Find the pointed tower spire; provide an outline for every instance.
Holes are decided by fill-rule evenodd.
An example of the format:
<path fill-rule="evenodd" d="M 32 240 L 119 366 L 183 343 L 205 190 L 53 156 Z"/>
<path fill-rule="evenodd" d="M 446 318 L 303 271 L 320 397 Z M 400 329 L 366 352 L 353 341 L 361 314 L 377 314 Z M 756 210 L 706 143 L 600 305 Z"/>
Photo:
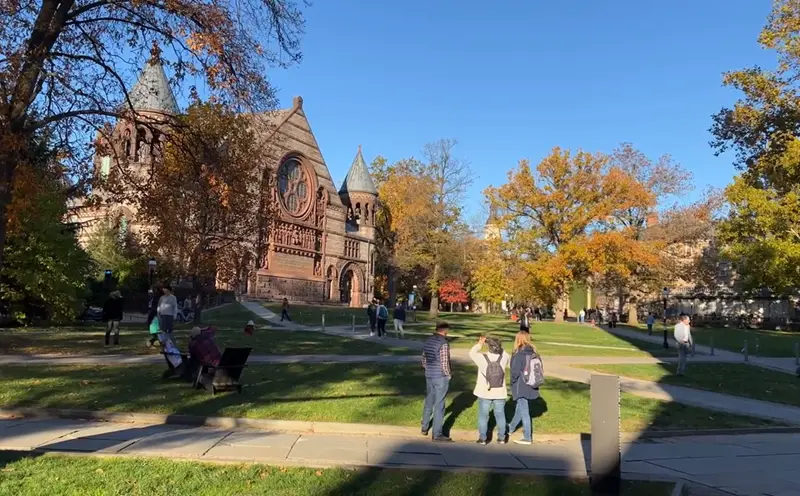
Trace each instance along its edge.
<path fill-rule="evenodd" d="M 358 192 L 368 193 L 376 196 L 378 193 L 363 157 L 361 146 L 359 144 L 357 154 L 339 191 L 340 195 Z"/>
<path fill-rule="evenodd" d="M 158 112 L 170 115 L 178 114 L 178 108 L 176 100 L 170 87 L 169 82 L 159 58 L 155 56 L 148 61 L 144 68 L 136 84 L 129 93 L 129 97 L 133 110 Z"/>

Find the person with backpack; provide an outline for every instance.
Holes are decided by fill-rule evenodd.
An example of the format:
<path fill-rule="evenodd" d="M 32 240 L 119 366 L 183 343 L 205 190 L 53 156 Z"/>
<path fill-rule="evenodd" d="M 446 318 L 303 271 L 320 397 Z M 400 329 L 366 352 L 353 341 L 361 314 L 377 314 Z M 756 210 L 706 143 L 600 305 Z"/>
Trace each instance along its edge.
<path fill-rule="evenodd" d="M 406 318 L 406 310 L 405 306 L 403 302 L 398 301 L 394 309 L 393 315 L 393 319 L 395 335 L 404 338 L 404 326 Z"/>
<path fill-rule="evenodd" d="M 374 337 L 376 329 L 377 312 L 376 299 L 372 299 L 368 305 L 366 312 L 368 317 L 370 328 L 370 337 Z"/>
<path fill-rule="evenodd" d="M 478 368 L 476 383 L 473 393 L 478 399 L 478 422 L 479 438 L 476 443 L 486 446 L 489 414 L 493 408 L 498 431 L 497 443 L 502 444 L 507 443 L 506 430 L 505 405 L 507 397 L 505 370 L 509 366 L 510 356 L 502 348 L 500 340 L 494 337 L 481 336 L 477 344 L 470 349 L 469 356 Z M 485 344 L 488 349 L 488 353 L 483 353 L 482 349 Z"/>
<path fill-rule="evenodd" d="M 539 388 L 544 382 L 543 363 L 532 342 L 529 333 L 520 331 L 516 336 L 510 365 L 512 398 L 516 403 L 515 413 L 508 427 L 509 436 L 515 432 L 521 422 L 523 429 L 523 435 L 522 439 L 513 440 L 514 444 L 531 445 L 533 440 L 532 436 L 533 432 L 528 401 L 540 398 Z"/>
<path fill-rule="evenodd" d="M 124 301 L 120 291 L 113 291 L 110 294 L 103 307 L 102 313 L 103 321 L 107 323 L 105 335 L 105 346 L 109 346 L 110 342 L 110 335 L 114 333 L 113 344 L 119 346 L 119 341 L 120 323 L 123 319 Z"/>
<path fill-rule="evenodd" d="M 378 306 L 376 311 L 377 319 L 377 325 L 378 337 L 381 339 L 385 338 L 386 330 L 386 325 L 389 315 L 388 308 L 383 304 L 382 300 L 378 299 L 377 302 Z"/>

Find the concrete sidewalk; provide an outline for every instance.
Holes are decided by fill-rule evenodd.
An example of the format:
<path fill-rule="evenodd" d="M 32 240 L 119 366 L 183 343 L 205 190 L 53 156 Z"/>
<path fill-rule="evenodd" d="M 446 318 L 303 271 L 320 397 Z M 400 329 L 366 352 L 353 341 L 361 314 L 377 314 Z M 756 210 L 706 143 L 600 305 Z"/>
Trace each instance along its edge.
<path fill-rule="evenodd" d="M 258 462 L 270 464 L 321 467 L 341 466 L 345 467 L 364 466 L 449 470 L 464 469 L 574 476 L 587 476 L 590 447 L 588 441 L 536 442 L 533 446 L 501 445 L 478 446 L 472 443 L 433 443 L 426 439 L 307 434 L 165 425 L 122 424 L 66 420 L 2 420 L 0 424 L 0 449 L 126 456 L 148 456 L 214 462 Z M 626 478 L 682 479 L 739 494 L 800 495 L 800 473 L 795 469 L 800 463 L 800 434 L 759 434 L 754 435 L 671 438 L 622 444 L 623 473 Z"/>

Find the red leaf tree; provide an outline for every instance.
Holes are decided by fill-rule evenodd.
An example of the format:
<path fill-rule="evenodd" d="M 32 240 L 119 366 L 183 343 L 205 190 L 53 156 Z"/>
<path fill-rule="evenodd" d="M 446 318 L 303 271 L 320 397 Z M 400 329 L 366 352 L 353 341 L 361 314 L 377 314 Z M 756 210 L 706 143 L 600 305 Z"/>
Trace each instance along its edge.
<path fill-rule="evenodd" d="M 458 303 L 463 305 L 469 302 L 469 296 L 462 283 L 457 280 L 446 280 L 441 283 L 439 290 L 439 295 L 442 301 L 450 304 L 450 311 L 452 312 L 453 308 L 453 304 Z"/>

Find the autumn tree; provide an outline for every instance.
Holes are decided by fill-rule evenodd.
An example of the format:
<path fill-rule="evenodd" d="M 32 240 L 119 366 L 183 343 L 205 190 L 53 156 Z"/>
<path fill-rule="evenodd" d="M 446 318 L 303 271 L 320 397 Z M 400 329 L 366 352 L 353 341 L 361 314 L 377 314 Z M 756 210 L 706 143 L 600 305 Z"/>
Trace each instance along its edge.
<path fill-rule="evenodd" d="M 540 301 L 553 301 L 556 305 L 555 320 L 562 321 L 571 288 L 577 284 L 585 284 L 594 275 L 603 275 L 610 266 L 601 264 L 602 256 L 594 239 L 603 229 L 609 218 L 616 212 L 631 204 L 632 178 L 616 168 L 609 166 L 609 157 L 581 151 L 574 153 L 556 147 L 534 170 L 526 160 L 521 161 L 519 167 L 509 173 L 507 184 L 496 188 L 488 188 L 486 192 L 490 202 L 496 205 L 502 213 L 500 221 L 509 238 L 519 242 L 510 244 L 511 249 L 518 245 L 522 251 L 517 270 L 524 270 L 529 276 L 531 285 L 536 288 Z"/>
<path fill-rule="evenodd" d="M 723 79 L 725 85 L 739 91 L 742 96 L 731 108 L 724 108 L 714 116 L 711 130 L 714 136 L 712 144 L 718 153 L 730 150 L 735 152 L 737 167 L 743 172 L 724 193 L 729 205 L 729 215 L 720 223 L 719 232 L 723 253 L 732 261 L 745 289 L 769 289 L 778 293 L 795 293 L 800 283 L 800 226 L 798 212 L 800 193 L 800 101 L 800 52 L 797 41 L 800 34 L 800 3 L 795 0 L 776 0 L 758 40 L 762 47 L 775 52 L 778 64 L 772 71 L 756 67 L 725 73 Z"/>
<path fill-rule="evenodd" d="M 0 272 L 0 297 L 6 314 L 20 322 L 28 322 L 38 319 L 65 321 L 73 319 L 78 313 L 86 295 L 86 279 L 90 273 L 90 259 L 78 243 L 76 235 L 77 226 L 65 224 L 64 220 L 67 215 L 67 189 L 57 157 L 49 151 L 52 147 L 45 139 L 39 137 L 29 145 L 26 156 L 37 161 L 19 164 L 14 180 L 13 200 L 8 209 L 8 228 L 4 254 L 7 261 Z"/>
<path fill-rule="evenodd" d="M 469 295 L 461 281 L 454 279 L 450 279 L 442 282 L 439 289 L 439 294 L 443 302 L 450 305 L 450 310 L 452 313 L 454 304 L 463 305 L 469 303 Z"/>
<path fill-rule="evenodd" d="M 145 231 L 149 247 L 180 269 L 180 274 L 192 278 L 196 292 L 201 290 L 202 281 L 216 277 L 223 268 L 243 264 L 256 249 L 255 244 L 264 228 L 262 220 L 269 216 L 263 200 L 270 197 L 262 176 L 263 164 L 262 150 L 251 128 L 250 119 L 219 104 L 195 102 L 180 119 L 182 131 L 168 142 L 162 162 L 153 166 L 150 189 L 143 195 L 133 196 L 131 200 L 139 199 L 138 206 L 141 222 L 148 227 Z"/>
<path fill-rule="evenodd" d="M 268 67 L 288 65 L 300 60 L 299 41 L 304 25 L 301 11 L 294 0 L 234 0 L 230 2 L 202 2 L 195 0 L 154 0 L 145 2 L 126 0 L 43 0 L 39 2 L 0 1 L 0 268 L 5 240 L 9 206 L 13 200 L 13 184 L 20 161 L 32 134 L 45 129 L 54 136 L 65 162 L 70 168 L 69 180 L 79 185 L 90 177 L 88 167 L 93 150 L 86 147 L 89 137 L 124 115 L 145 126 L 156 126 L 160 124 L 131 112 L 129 75 L 138 71 L 148 59 L 155 56 L 171 67 L 176 84 L 191 78 L 203 86 L 216 101 L 235 108 L 258 112 L 275 109 L 276 95 L 266 76 Z"/>
<path fill-rule="evenodd" d="M 433 227 L 427 234 L 426 246 L 431 262 L 431 274 L 427 281 L 431 294 L 430 316 L 435 317 L 438 313 L 438 290 L 443 276 L 444 250 L 453 228 L 461 222 L 461 205 L 465 193 L 472 180 L 469 164 L 455 155 L 456 139 L 442 139 L 425 146 L 424 152 L 427 162 L 424 176 L 430 181 L 434 190 L 432 200 L 433 208 L 430 214 Z"/>

